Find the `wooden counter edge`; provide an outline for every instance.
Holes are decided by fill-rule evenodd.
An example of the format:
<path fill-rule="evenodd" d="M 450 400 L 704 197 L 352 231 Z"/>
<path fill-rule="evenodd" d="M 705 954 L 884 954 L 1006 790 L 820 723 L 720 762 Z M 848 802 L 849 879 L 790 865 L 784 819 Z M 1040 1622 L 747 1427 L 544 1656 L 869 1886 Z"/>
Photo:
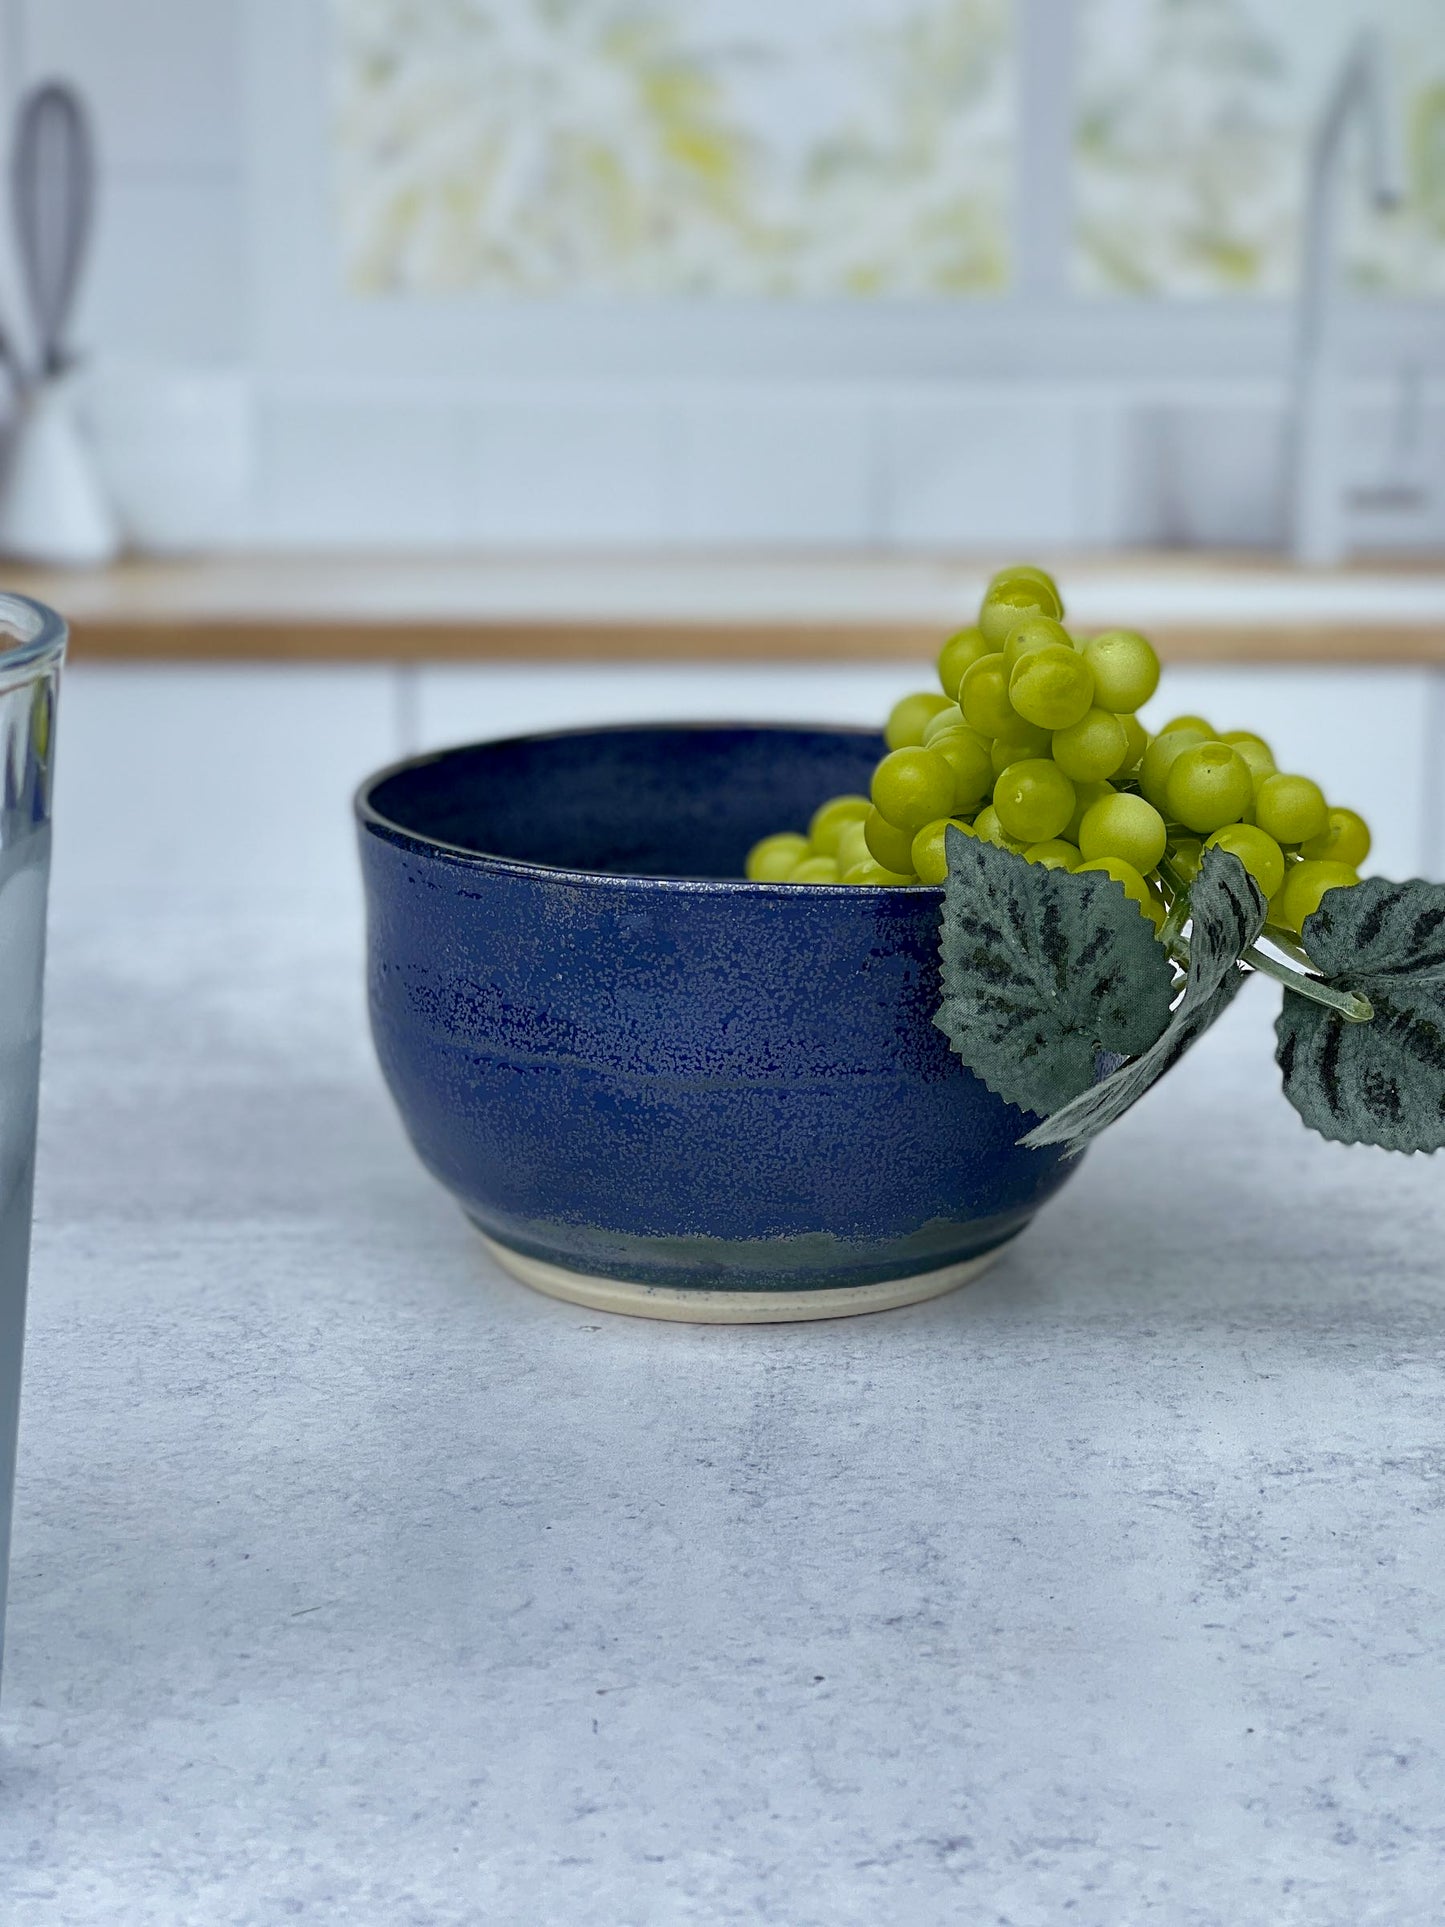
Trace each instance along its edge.
<path fill-rule="evenodd" d="M 268 620 L 183 617 L 171 620 L 81 616 L 72 625 L 71 657 L 81 661 L 364 663 L 607 661 L 707 662 L 924 661 L 935 655 L 943 634 L 938 622 L 616 621 L 497 619 Z M 1382 664 L 1445 663 L 1445 624 L 1371 625 L 1311 623 L 1183 624 L 1165 622 L 1147 629 L 1164 659 L 1176 662 Z"/>

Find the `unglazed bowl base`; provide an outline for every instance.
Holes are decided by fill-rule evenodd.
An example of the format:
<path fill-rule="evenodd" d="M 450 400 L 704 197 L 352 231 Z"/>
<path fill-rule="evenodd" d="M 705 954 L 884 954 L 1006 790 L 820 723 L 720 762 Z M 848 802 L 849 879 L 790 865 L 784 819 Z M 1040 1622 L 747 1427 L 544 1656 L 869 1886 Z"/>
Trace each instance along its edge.
<path fill-rule="evenodd" d="M 1012 1240 L 970 1259 L 901 1278 L 863 1285 L 787 1291 L 691 1289 L 661 1287 L 586 1274 L 520 1253 L 482 1234 L 495 1260 L 514 1277 L 543 1294 L 592 1309 L 629 1316 L 708 1324 L 750 1324 L 820 1320 L 895 1309 L 940 1297 L 975 1279 L 1001 1256 Z"/>

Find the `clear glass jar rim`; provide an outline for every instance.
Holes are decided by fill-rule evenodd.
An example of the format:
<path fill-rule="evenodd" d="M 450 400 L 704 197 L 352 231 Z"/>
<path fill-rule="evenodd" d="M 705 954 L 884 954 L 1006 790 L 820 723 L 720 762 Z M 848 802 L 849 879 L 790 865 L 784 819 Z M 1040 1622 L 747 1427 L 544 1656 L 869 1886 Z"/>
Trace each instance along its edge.
<path fill-rule="evenodd" d="M 67 624 L 58 613 L 46 605 L 18 593 L 0 591 L 0 679 L 10 680 L 17 672 L 35 670 L 49 666 L 63 657 L 68 636 Z"/>

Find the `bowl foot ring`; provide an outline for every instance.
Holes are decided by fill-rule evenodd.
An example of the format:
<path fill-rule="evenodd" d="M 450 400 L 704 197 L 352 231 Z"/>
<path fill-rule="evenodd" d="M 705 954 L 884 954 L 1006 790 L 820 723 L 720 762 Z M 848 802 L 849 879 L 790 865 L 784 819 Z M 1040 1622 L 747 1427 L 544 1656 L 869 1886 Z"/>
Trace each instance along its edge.
<path fill-rule="evenodd" d="M 901 1278 L 863 1285 L 795 1290 L 719 1290 L 659 1287 L 583 1273 L 517 1252 L 482 1233 L 483 1239 L 495 1260 L 515 1278 L 543 1294 L 591 1309 L 629 1316 L 705 1324 L 758 1324 L 820 1320 L 901 1308 L 940 1297 L 972 1281 L 996 1261 L 1011 1246 L 1012 1238 L 978 1256 Z"/>

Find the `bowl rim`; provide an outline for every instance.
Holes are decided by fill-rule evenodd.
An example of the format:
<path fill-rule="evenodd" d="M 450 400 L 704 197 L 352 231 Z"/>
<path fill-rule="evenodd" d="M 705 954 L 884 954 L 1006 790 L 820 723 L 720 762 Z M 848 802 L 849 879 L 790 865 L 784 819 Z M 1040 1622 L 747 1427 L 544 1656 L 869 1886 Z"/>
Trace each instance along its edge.
<path fill-rule="evenodd" d="M 470 751 L 646 731 L 683 733 L 733 730 L 757 733 L 807 733 L 846 737 L 881 737 L 881 730 L 860 725 L 798 721 L 696 718 L 681 720 L 653 719 L 518 733 L 511 736 L 475 739 L 404 757 L 367 775 L 353 793 L 353 813 L 360 829 L 398 847 L 485 873 L 596 887 L 623 885 L 662 892 L 719 895 L 746 893 L 755 900 L 759 893 L 783 895 L 791 902 L 815 900 L 820 896 L 866 903 L 943 897 L 942 885 L 894 885 L 796 884 L 737 878 L 683 878 L 545 864 L 483 852 L 416 831 L 387 816 L 372 800 L 374 790 L 393 778 Z"/>

